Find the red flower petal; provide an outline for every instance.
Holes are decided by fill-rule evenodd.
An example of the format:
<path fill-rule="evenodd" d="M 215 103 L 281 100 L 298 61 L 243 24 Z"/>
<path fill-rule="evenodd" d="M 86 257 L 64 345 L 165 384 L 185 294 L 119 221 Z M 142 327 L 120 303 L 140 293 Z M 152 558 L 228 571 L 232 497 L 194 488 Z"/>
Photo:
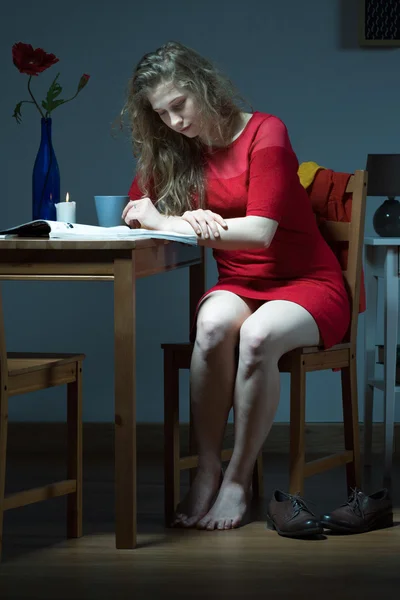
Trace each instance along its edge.
<path fill-rule="evenodd" d="M 13 45 L 12 52 L 13 62 L 20 72 L 36 76 L 60 60 L 53 54 L 46 53 L 42 48 L 33 49 L 32 45 L 20 42 Z"/>
<path fill-rule="evenodd" d="M 80 79 L 78 85 L 77 93 L 79 93 L 87 84 L 90 78 L 90 75 L 86 74 L 83 74 Z"/>

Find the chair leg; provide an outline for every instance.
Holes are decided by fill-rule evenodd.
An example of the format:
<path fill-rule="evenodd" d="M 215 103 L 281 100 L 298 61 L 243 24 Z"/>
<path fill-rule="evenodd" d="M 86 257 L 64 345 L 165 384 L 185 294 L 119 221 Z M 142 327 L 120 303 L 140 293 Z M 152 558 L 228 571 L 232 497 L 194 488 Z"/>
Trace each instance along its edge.
<path fill-rule="evenodd" d="M 306 374 L 299 356 L 291 372 L 290 405 L 290 478 L 289 490 L 293 495 L 297 493 L 303 494 L 304 490 L 305 458 L 305 417 L 306 395 Z"/>
<path fill-rule="evenodd" d="M 255 464 L 254 467 L 252 479 L 253 498 L 262 498 L 264 490 L 263 479 L 263 462 L 262 451 L 260 451 Z"/>
<path fill-rule="evenodd" d="M 76 381 L 67 384 L 67 420 L 68 438 L 67 443 L 68 463 L 67 467 L 68 473 L 68 479 L 76 480 L 76 492 L 67 496 L 67 538 L 78 538 L 82 536 L 82 522 L 83 518 L 82 501 L 82 488 L 83 484 L 82 469 L 82 380 L 82 362 L 76 362 Z"/>
<path fill-rule="evenodd" d="M 3 525 L 4 509 L 5 486 L 6 464 L 7 436 L 8 422 L 8 397 L 5 390 L 1 388 L 0 393 L 0 560 L 1 562 L 2 550 Z"/>
<path fill-rule="evenodd" d="M 179 369 L 175 362 L 173 352 L 166 349 L 164 351 L 164 511 L 165 525 L 170 526 L 172 522 L 175 510 L 180 498 L 180 467 L 179 463 L 180 455 L 179 407 Z"/>
<path fill-rule="evenodd" d="M 358 407 L 357 382 L 357 372 L 355 352 L 351 352 L 350 366 L 341 369 L 342 394 L 344 427 L 345 449 L 353 452 L 353 461 L 346 464 L 347 485 L 349 493 L 351 488 L 357 487 L 361 487 L 361 468 L 360 453 L 359 430 Z"/>
<path fill-rule="evenodd" d="M 365 351 L 363 358 L 365 367 L 364 374 L 364 467 L 371 467 L 372 463 L 373 417 L 373 411 L 375 392 L 375 387 L 368 384 L 368 379 L 375 379 L 376 363 L 376 338 L 378 313 L 377 309 L 378 305 L 378 278 L 372 275 L 372 269 L 371 262 L 373 262 L 372 252 L 375 248 L 366 246 L 365 251 L 365 267 L 366 299 L 368 309 L 365 319 L 365 335 L 364 339 Z"/>

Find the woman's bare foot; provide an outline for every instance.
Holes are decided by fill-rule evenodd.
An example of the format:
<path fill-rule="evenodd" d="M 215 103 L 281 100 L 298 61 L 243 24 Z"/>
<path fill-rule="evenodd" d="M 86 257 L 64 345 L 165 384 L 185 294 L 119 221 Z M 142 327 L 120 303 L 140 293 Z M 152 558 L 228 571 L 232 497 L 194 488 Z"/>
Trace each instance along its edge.
<path fill-rule="evenodd" d="M 241 523 L 248 507 L 250 503 L 250 499 L 251 493 L 238 483 L 230 482 L 224 482 L 220 489 L 219 493 L 213 506 L 205 516 L 197 522 L 197 528 L 201 529 L 212 530 L 216 529 L 221 530 L 231 529 L 238 527 Z"/>
<path fill-rule="evenodd" d="M 184 499 L 177 507 L 174 520 L 171 526 L 193 527 L 209 510 L 213 502 L 221 484 L 221 470 L 202 470 L 198 469 L 197 473 L 191 488 Z"/>

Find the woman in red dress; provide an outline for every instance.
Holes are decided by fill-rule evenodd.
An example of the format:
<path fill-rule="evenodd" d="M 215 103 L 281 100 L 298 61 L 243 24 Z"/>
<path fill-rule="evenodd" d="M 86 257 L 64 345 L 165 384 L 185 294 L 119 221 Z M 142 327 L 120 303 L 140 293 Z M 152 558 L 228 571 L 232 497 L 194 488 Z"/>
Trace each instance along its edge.
<path fill-rule="evenodd" d="M 327 348 L 341 341 L 349 325 L 350 307 L 339 263 L 318 229 L 309 198 L 297 175 L 298 163 L 285 126 L 279 118 L 262 112 L 247 113 L 240 110 L 233 87 L 210 62 L 182 44 L 171 42 L 142 58 L 131 79 L 125 112 L 129 115 L 135 153 L 138 158 L 137 173 L 129 191 L 130 200 L 122 215 L 130 226 L 141 225 L 146 228 L 198 234 L 198 244 L 211 247 L 218 267 L 218 281 L 202 298 L 198 307 L 190 374 L 192 412 L 199 456 L 199 467 L 192 488 L 177 510 L 175 524 L 211 530 L 238 527 L 249 504 L 252 471 L 257 456 L 270 430 L 279 401 L 280 385 L 278 362 L 282 355 L 297 347 L 321 344 Z M 235 441 L 233 455 L 221 481 L 220 451 L 229 411 L 233 405 L 235 422 Z"/>

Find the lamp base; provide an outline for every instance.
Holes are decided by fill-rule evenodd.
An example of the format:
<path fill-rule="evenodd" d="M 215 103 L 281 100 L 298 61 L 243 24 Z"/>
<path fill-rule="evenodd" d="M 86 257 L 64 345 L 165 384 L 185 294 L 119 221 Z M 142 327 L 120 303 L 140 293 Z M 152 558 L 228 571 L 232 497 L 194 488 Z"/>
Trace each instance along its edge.
<path fill-rule="evenodd" d="M 373 226 L 376 233 L 382 237 L 400 237 L 400 202 L 394 198 L 388 198 L 376 211 L 373 218 Z"/>

